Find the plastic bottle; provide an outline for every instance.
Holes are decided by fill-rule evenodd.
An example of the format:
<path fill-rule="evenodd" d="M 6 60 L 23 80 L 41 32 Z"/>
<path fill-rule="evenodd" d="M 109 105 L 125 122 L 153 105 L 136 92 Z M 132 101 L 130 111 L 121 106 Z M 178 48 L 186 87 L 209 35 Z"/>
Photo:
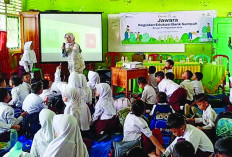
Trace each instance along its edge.
<path fill-rule="evenodd" d="M 187 64 L 189 61 L 189 57 L 187 57 L 186 60 Z"/>
<path fill-rule="evenodd" d="M 15 129 L 11 129 L 10 138 L 11 143 L 11 147 L 14 147 L 15 144 L 18 140 L 18 135 L 16 130 Z"/>
<path fill-rule="evenodd" d="M 121 62 L 124 63 L 124 56 L 121 57 Z"/>
<path fill-rule="evenodd" d="M 125 56 L 125 62 L 128 62 L 128 58 L 129 57 Z"/>
<path fill-rule="evenodd" d="M 21 142 L 17 142 L 13 148 L 9 151 L 9 157 L 19 157 L 20 156 L 22 152 L 22 148 L 23 144 Z"/>
<path fill-rule="evenodd" d="M 199 63 L 202 64 L 203 62 L 202 63 L 202 58 L 199 58 Z"/>
<path fill-rule="evenodd" d="M 146 54 L 146 61 L 148 61 L 148 54 Z"/>

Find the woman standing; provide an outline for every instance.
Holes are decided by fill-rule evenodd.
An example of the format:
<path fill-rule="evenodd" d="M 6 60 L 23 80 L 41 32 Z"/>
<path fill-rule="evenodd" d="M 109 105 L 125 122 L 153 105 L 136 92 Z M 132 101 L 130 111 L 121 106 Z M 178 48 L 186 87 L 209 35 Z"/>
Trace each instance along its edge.
<path fill-rule="evenodd" d="M 79 45 L 75 42 L 75 38 L 73 34 L 72 33 L 69 33 L 65 34 L 65 36 L 66 41 L 65 45 L 63 45 L 62 49 L 63 49 L 65 53 L 64 52 L 63 57 L 67 57 L 68 59 L 68 68 L 70 73 L 74 71 L 76 71 L 78 73 L 83 73 L 83 71 L 85 68 L 85 64 L 83 58 L 81 54 L 82 51 Z"/>

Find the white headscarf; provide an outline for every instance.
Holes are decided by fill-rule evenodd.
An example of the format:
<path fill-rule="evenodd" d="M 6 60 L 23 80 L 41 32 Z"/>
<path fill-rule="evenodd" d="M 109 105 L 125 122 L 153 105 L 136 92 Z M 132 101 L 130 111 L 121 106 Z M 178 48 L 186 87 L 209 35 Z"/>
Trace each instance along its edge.
<path fill-rule="evenodd" d="M 95 88 L 96 84 L 99 84 L 100 82 L 100 78 L 98 73 L 93 71 L 89 71 L 88 76 L 88 80 L 89 80 L 87 84 L 91 89 L 96 89 L 96 86 Z"/>
<path fill-rule="evenodd" d="M 87 82 L 86 77 L 84 74 L 79 74 L 80 79 L 81 89 L 82 87 L 85 93 L 85 99 L 86 103 L 87 103 L 91 104 L 92 100 L 92 92 L 90 88 L 90 87 L 87 86 Z"/>
<path fill-rule="evenodd" d="M 34 137 L 33 142 L 31 149 L 31 153 L 36 156 L 43 156 L 43 154 L 46 149 L 48 145 L 55 137 L 54 131 L 52 125 L 53 118 L 55 115 L 56 114 L 52 111 L 48 109 L 44 109 L 40 112 L 39 116 L 39 120 L 41 125 L 41 129 L 36 133 Z"/>
<path fill-rule="evenodd" d="M 32 43 L 32 41 L 29 41 L 25 43 L 24 47 L 24 51 L 23 56 L 20 62 L 20 65 L 24 64 L 21 62 L 36 63 L 37 62 L 36 55 L 35 56 L 35 51 L 30 49 L 30 47 Z"/>
<path fill-rule="evenodd" d="M 48 146 L 44 154 L 44 157 L 66 157 L 64 156 L 71 157 L 89 157 L 88 152 L 84 143 L 83 142 L 79 127 L 78 126 L 77 122 L 74 116 L 70 115 L 64 115 L 60 114 L 62 115 L 55 115 L 53 119 L 53 127 L 57 135 L 57 136 Z"/>
<path fill-rule="evenodd" d="M 73 34 L 71 33 L 66 33 L 64 37 L 66 40 L 66 37 L 70 37 L 71 38 L 71 42 L 70 43 L 66 43 L 66 45 L 69 46 L 65 48 L 68 48 L 74 46 L 75 42 L 75 38 Z"/>
<path fill-rule="evenodd" d="M 81 100 L 80 96 L 77 90 L 78 89 L 72 88 L 67 87 L 66 90 L 66 96 L 68 101 L 66 102 L 66 106 L 64 112 L 64 114 L 69 114 L 73 115 L 76 119 L 78 124 L 82 131 L 83 130 L 88 130 L 90 129 L 91 115 L 88 106 L 82 101 Z"/>

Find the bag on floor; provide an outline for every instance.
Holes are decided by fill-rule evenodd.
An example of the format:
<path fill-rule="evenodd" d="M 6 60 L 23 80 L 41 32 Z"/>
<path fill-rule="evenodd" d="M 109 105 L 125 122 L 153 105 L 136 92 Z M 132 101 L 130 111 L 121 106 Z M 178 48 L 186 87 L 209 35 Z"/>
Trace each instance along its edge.
<path fill-rule="evenodd" d="M 117 112 L 122 109 L 127 107 L 131 106 L 131 104 L 128 98 L 118 98 L 120 99 L 116 99 L 114 105 L 114 106 L 116 110 L 116 112 Z"/>
<path fill-rule="evenodd" d="M 232 136 L 232 112 L 226 112 L 219 114 L 216 120 L 216 134 L 217 138 L 229 136 Z"/>
<path fill-rule="evenodd" d="M 122 126 L 124 126 L 124 124 L 126 117 L 130 111 L 130 107 L 128 107 L 121 109 L 118 113 L 119 121 Z"/>

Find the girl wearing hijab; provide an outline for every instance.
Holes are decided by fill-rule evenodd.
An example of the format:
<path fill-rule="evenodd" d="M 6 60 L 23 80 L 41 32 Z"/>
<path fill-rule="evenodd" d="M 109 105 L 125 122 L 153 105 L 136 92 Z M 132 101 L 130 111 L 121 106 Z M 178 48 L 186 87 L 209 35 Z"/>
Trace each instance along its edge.
<path fill-rule="evenodd" d="M 35 63 L 37 63 L 36 55 L 34 49 L 33 51 L 34 46 L 33 48 L 33 42 L 31 41 L 29 41 L 25 43 L 24 48 L 24 52 L 22 57 L 20 61 L 19 60 L 20 70 L 19 74 L 20 78 L 22 74 L 24 72 L 30 72 L 32 71 L 33 65 Z M 31 73 L 31 77 L 33 78 L 33 74 Z"/>
<path fill-rule="evenodd" d="M 116 112 L 116 111 L 114 107 L 114 101 L 112 95 L 112 91 L 110 87 L 107 83 L 101 83 L 96 85 L 96 96 L 99 96 L 99 99 L 95 107 L 95 111 L 93 117 L 92 122 L 95 122 L 96 131 L 97 135 L 102 135 L 105 133 L 111 133 L 112 130 L 115 129 L 116 121 L 116 116 L 115 118 Z"/>
<path fill-rule="evenodd" d="M 92 89 L 91 91 L 90 87 L 87 86 L 87 82 L 86 78 L 84 74 L 79 74 L 81 88 L 82 88 L 85 94 L 83 95 L 85 95 L 84 99 L 87 104 L 92 104 Z"/>
<path fill-rule="evenodd" d="M 80 131 L 80 129 L 74 116 L 70 115 L 55 115 L 53 119 L 53 126 L 55 133 L 56 138 L 52 141 L 49 144 L 43 156 L 44 157 L 66 157 L 64 156 L 71 157 L 89 157 L 88 152 L 84 143 L 83 142 L 82 137 Z"/>
<path fill-rule="evenodd" d="M 56 114 L 52 111 L 48 109 L 44 109 L 40 112 L 39 116 L 39 120 L 41 125 L 41 129 L 35 134 L 32 145 L 30 153 L 37 157 L 42 157 L 48 145 L 55 137 L 54 131 L 52 127 L 52 124 L 53 118 L 55 115 Z"/>
<path fill-rule="evenodd" d="M 71 33 L 67 33 L 64 38 L 65 38 L 66 41 L 65 46 L 62 47 L 62 49 L 66 52 L 68 60 L 68 68 L 70 73 L 74 71 L 76 71 L 78 73 L 83 73 L 83 71 L 85 68 L 85 64 L 83 58 L 81 54 L 82 51 L 79 45 L 75 42 L 75 38 L 73 34 Z"/>
<path fill-rule="evenodd" d="M 82 101 L 81 100 L 80 96 L 77 90 L 78 89 L 76 89 L 72 87 L 67 87 L 66 90 L 66 103 L 65 101 L 66 106 L 64 112 L 64 114 L 68 114 L 73 115 L 76 119 L 79 126 L 81 130 L 82 131 L 86 131 L 90 130 L 91 115 L 89 109 L 87 105 Z"/>
<path fill-rule="evenodd" d="M 88 78 L 89 82 L 88 80 L 87 85 L 92 91 L 92 104 L 95 105 L 96 99 L 95 101 L 96 97 L 95 96 L 96 84 L 99 84 L 100 82 L 100 77 L 98 73 L 93 71 L 89 71 L 88 74 Z"/>

